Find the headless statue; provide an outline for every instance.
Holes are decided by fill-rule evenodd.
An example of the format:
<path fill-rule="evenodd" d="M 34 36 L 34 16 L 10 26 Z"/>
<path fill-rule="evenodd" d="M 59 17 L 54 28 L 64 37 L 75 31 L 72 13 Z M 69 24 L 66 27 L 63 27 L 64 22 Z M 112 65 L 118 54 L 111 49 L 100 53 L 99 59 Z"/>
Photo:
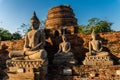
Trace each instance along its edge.
<path fill-rule="evenodd" d="M 66 39 L 65 35 L 62 35 L 62 41 L 64 41 L 60 43 L 58 52 L 54 55 L 61 55 L 68 56 L 73 55 L 71 51 L 70 53 L 71 47 L 71 46 L 70 42 L 67 42 Z"/>
<path fill-rule="evenodd" d="M 40 24 L 39 20 L 36 15 L 34 11 L 34 13 L 33 16 L 30 21 L 31 28 L 31 32 L 30 30 L 25 36 L 25 40 L 24 49 L 23 51 L 13 51 L 9 53 L 9 57 L 12 58 L 18 59 L 19 61 L 19 59 L 28 60 L 32 60 L 39 59 L 46 60 L 47 56 L 47 53 L 44 48 L 45 41 L 44 32 L 40 30 L 39 29 L 39 24 Z"/>
<path fill-rule="evenodd" d="M 101 41 L 96 39 L 96 35 L 93 29 L 91 36 L 92 36 L 92 39 L 89 43 L 89 52 L 85 54 L 87 55 L 85 56 L 92 56 L 90 55 L 101 56 L 108 56 L 110 54 L 108 52 L 102 51 L 103 47 L 102 46 L 102 42 Z"/>

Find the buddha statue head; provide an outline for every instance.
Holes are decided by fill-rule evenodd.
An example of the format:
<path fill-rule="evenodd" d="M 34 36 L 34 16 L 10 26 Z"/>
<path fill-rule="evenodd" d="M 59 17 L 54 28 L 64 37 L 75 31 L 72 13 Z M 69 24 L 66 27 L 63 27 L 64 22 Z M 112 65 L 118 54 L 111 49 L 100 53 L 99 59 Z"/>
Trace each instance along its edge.
<path fill-rule="evenodd" d="M 91 34 L 93 40 L 96 40 L 96 34 L 94 28 Z"/>
<path fill-rule="evenodd" d="M 39 20 L 37 17 L 35 12 L 34 12 L 32 17 L 30 21 L 31 29 L 34 29 L 35 30 L 39 28 L 40 21 Z"/>
<path fill-rule="evenodd" d="M 66 42 L 67 39 L 66 39 L 65 35 L 62 35 L 62 41 L 65 42 Z"/>

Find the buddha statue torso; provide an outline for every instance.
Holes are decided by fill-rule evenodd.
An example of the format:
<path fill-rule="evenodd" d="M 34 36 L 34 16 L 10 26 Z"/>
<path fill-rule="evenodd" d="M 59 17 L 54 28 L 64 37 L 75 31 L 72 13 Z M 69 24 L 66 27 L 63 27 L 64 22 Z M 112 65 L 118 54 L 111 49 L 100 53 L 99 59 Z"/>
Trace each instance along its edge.
<path fill-rule="evenodd" d="M 40 43 L 40 30 L 32 30 L 32 31 L 28 33 L 28 37 L 29 45 L 31 48 L 35 47 L 36 45 Z"/>
<path fill-rule="evenodd" d="M 97 40 L 93 41 L 90 42 L 90 43 L 92 47 L 93 50 L 97 52 L 100 50 L 101 46 L 101 41 Z"/>
<path fill-rule="evenodd" d="M 68 42 L 64 42 L 60 44 L 60 45 L 62 52 L 67 53 L 70 46 L 70 43 Z"/>
<path fill-rule="evenodd" d="M 41 32 L 40 30 L 31 30 L 31 31 L 27 33 L 26 37 L 26 41 L 28 42 L 26 42 L 24 50 L 26 51 L 26 48 L 28 48 L 32 49 L 36 46 L 41 42 L 41 34 L 40 36 Z M 35 49 L 36 50 L 40 49 L 39 48 L 39 47 Z"/>

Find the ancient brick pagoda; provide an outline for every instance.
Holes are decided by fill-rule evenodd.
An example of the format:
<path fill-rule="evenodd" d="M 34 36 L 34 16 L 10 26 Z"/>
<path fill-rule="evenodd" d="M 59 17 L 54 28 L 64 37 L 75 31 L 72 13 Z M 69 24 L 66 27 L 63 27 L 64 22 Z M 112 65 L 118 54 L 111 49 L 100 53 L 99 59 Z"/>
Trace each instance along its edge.
<path fill-rule="evenodd" d="M 45 28 L 50 31 L 50 34 L 54 34 L 52 35 L 59 33 L 57 34 L 61 34 L 63 31 L 63 29 L 65 29 L 65 33 L 74 34 L 76 31 L 77 33 L 77 19 L 76 19 L 72 9 L 69 5 L 59 5 L 61 6 L 57 6 L 52 8 L 48 11 L 48 15 L 46 20 L 46 24 Z"/>

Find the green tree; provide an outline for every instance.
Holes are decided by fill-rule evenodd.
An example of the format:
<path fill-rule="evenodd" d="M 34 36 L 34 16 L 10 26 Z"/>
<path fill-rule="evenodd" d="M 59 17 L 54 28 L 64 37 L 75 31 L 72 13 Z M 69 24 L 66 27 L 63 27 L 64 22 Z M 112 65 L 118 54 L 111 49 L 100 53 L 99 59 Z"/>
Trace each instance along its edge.
<path fill-rule="evenodd" d="M 1 28 L 0 29 L 0 36 L 2 40 L 11 40 L 12 39 L 12 35 L 8 30 Z"/>
<path fill-rule="evenodd" d="M 91 18 L 91 19 L 87 21 L 90 22 L 86 25 L 82 25 L 82 27 L 80 24 L 79 29 L 79 31 L 78 29 L 79 33 L 91 34 L 89 33 L 91 33 L 93 29 L 97 32 L 99 33 L 100 32 L 109 32 L 113 31 L 111 28 L 112 23 L 106 20 L 101 20 L 98 18 Z"/>
<path fill-rule="evenodd" d="M 22 23 L 18 29 L 17 27 L 17 32 L 21 34 L 23 36 L 25 36 L 26 33 L 31 30 L 31 28 L 29 24 Z"/>
<path fill-rule="evenodd" d="M 31 30 L 31 28 L 29 24 L 22 23 L 18 29 L 17 27 L 17 32 L 21 34 L 23 35 L 21 36 L 25 36 L 26 33 Z M 40 24 L 39 28 L 42 29 L 45 27 L 45 20 L 41 20 L 40 23 Z"/>
<path fill-rule="evenodd" d="M 78 28 L 78 33 L 80 33 L 84 34 L 85 32 L 84 28 L 85 30 L 85 26 L 83 25 L 79 25 Z"/>
<path fill-rule="evenodd" d="M 94 28 L 96 32 L 109 32 L 113 31 L 110 26 L 112 25 L 112 23 L 105 20 L 100 20 L 102 21 L 98 22 Z"/>
<path fill-rule="evenodd" d="M 40 23 L 40 27 L 38 28 L 43 29 L 45 26 L 45 20 L 41 20 Z"/>
<path fill-rule="evenodd" d="M 16 32 L 12 34 L 12 39 L 17 40 L 22 38 L 22 35 L 18 32 Z"/>

